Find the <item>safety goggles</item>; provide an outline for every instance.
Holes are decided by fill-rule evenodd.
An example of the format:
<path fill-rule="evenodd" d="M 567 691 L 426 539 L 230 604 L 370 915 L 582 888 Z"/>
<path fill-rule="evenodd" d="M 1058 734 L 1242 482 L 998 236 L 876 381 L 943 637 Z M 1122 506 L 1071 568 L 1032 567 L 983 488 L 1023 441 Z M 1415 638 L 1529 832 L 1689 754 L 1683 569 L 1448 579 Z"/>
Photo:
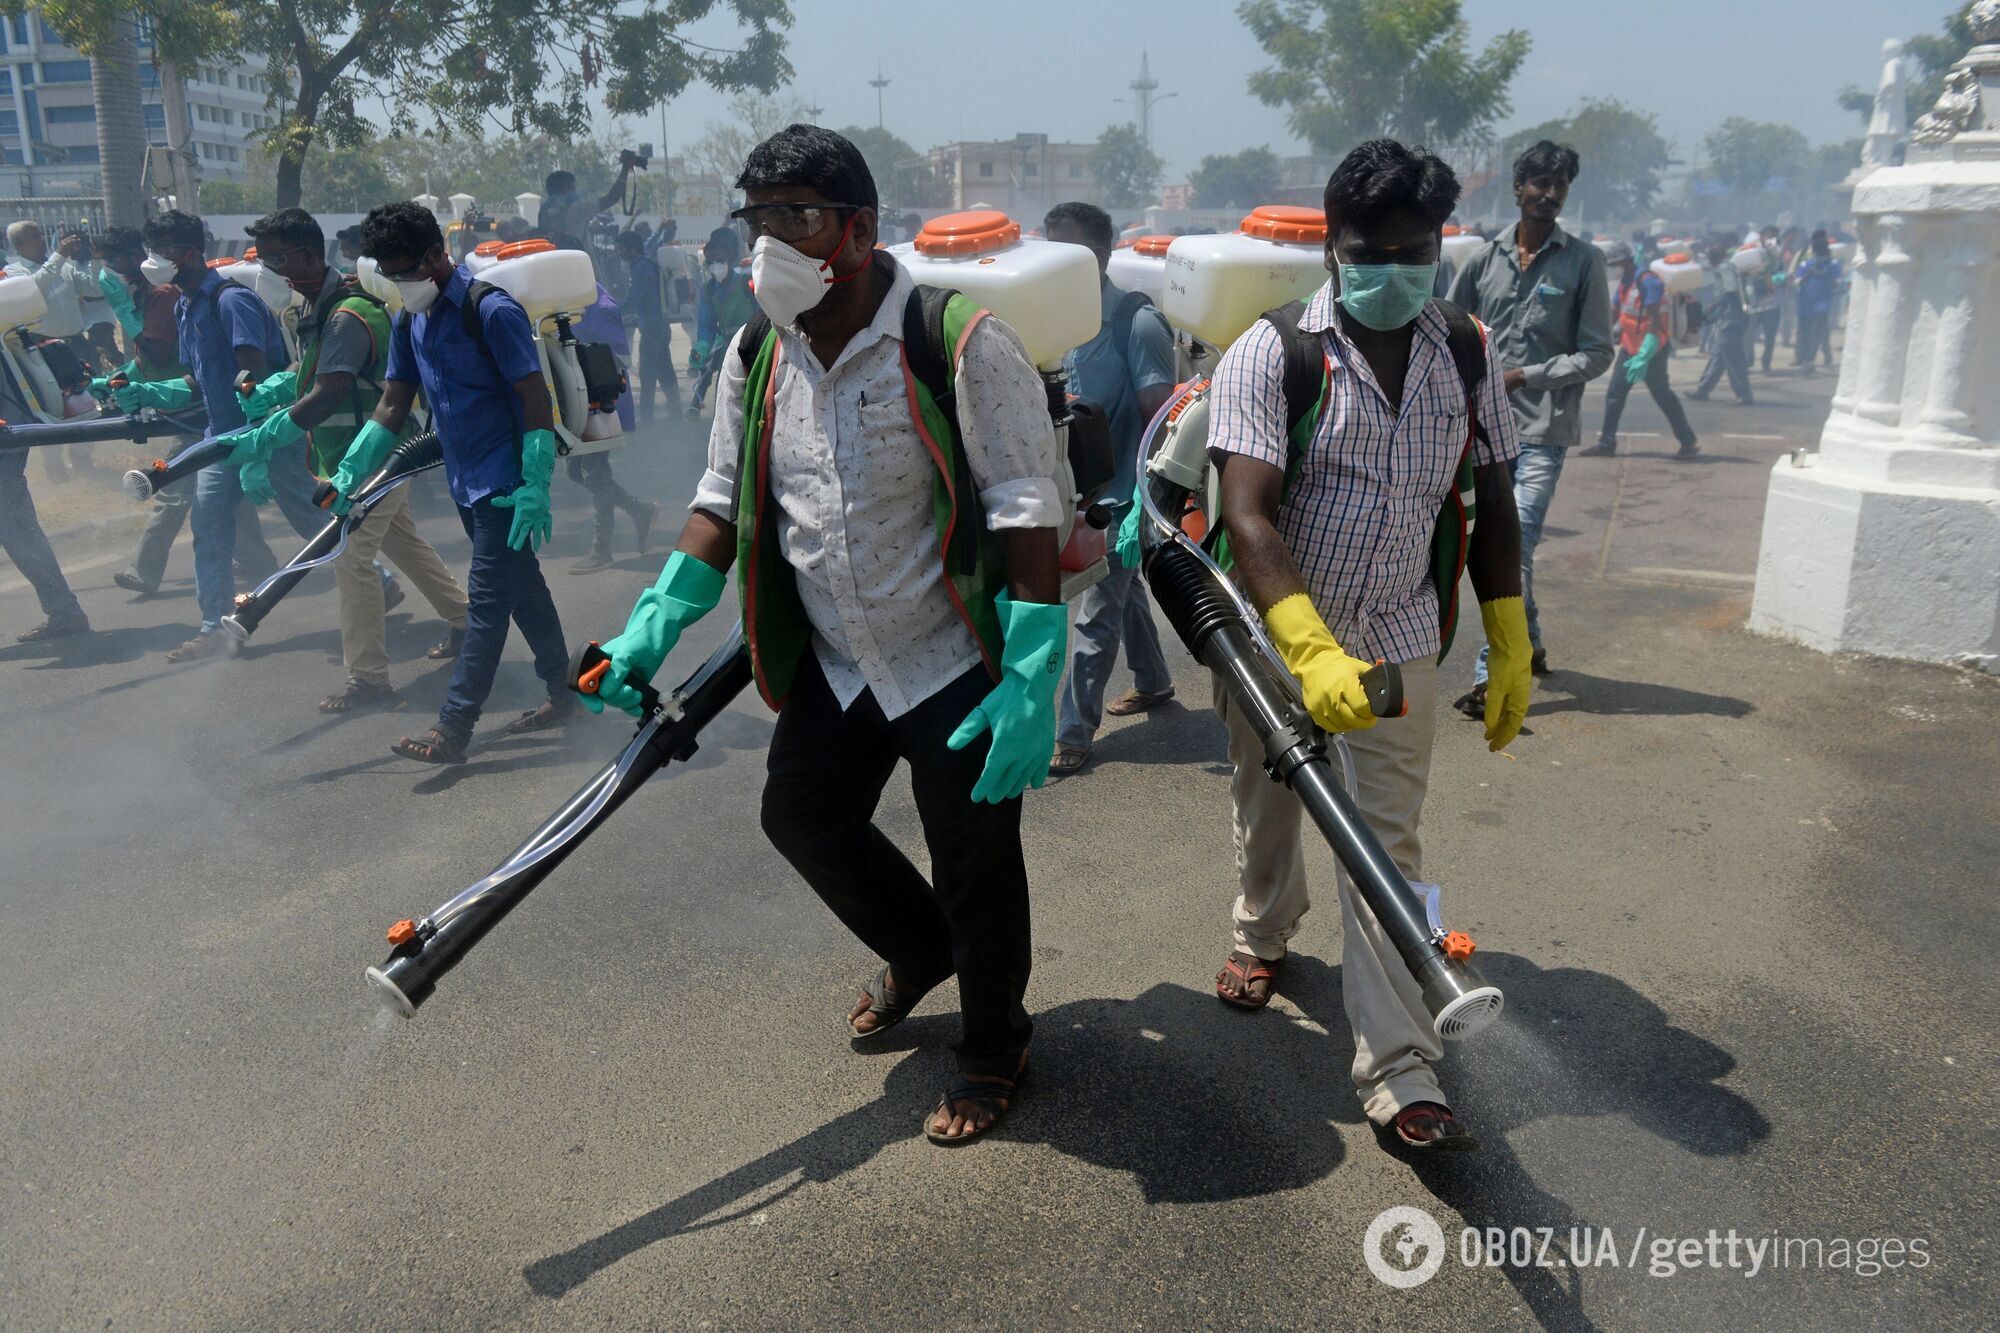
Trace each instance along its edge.
<path fill-rule="evenodd" d="M 728 216 L 747 224 L 751 231 L 753 240 L 761 234 L 789 244 L 805 240 L 819 233 L 833 215 L 858 212 L 863 206 L 840 204 L 771 204 L 745 206 L 734 211 Z"/>

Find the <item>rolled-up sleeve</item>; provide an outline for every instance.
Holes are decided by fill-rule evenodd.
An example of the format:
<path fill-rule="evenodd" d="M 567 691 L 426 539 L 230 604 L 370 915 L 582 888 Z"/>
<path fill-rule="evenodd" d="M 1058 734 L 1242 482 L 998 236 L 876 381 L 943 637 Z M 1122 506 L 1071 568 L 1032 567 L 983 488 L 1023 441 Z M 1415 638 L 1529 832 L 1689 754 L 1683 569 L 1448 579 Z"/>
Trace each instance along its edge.
<path fill-rule="evenodd" d="M 961 445 L 979 492 L 989 529 L 1057 528 L 1070 497 L 1062 495 L 1055 479 L 1058 461 L 1056 437 L 1043 384 L 1017 334 L 997 317 L 987 316 L 972 328 L 957 369 L 956 388 Z"/>
<path fill-rule="evenodd" d="M 737 478 L 740 468 L 744 415 L 744 395 L 747 376 L 737 348 L 743 333 L 740 328 L 730 339 L 717 374 L 707 468 L 698 484 L 689 510 L 705 512 L 729 524 L 736 521 Z"/>
<path fill-rule="evenodd" d="M 1255 458 L 1283 470 L 1287 463 L 1288 447 L 1284 393 L 1284 353 L 1280 335 L 1268 322 L 1259 320 L 1226 351 L 1212 379 L 1208 441 L 1209 456 L 1235 454 Z"/>

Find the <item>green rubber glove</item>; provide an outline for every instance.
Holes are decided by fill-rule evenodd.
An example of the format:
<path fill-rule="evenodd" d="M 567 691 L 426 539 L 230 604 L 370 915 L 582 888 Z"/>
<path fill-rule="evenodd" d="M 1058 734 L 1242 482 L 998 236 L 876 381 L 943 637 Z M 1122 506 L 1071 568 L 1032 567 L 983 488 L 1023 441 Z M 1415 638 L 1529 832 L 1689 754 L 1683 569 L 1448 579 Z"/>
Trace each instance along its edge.
<path fill-rule="evenodd" d="M 643 713 L 640 695 L 626 681 L 627 674 L 636 674 L 649 682 L 658 671 L 684 631 L 718 604 L 726 583 L 726 575 L 684 551 L 673 552 L 655 585 L 638 598 L 622 634 L 600 645 L 612 662 L 596 693 L 582 693 L 583 705 L 593 712 L 601 712 L 607 703 L 637 718 Z"/>
<path fill-rule="evenodd" d="M 275 499 L 275 495 L 270 483 L 267 460 L 261 456 L 255 456 L 239 465 L 239 478 L 242 494 L 257 508 Z"/>
<path fill-rule="evenodd" d="M 527 431 L 522 444 L 522 482 L 513 492 L 493 498 L 494 507 L 514 509 L 514 514 L 508 538 L 509 549 L 517 551 L 528 545 L 537 550 L 551 535 L 550 486 L 556 454 L 555 437 L 549 429 Z"/>
<path fill-rule="evenodd" d="M 1055 696 L 1062 677 L 1068 634 L 1067 606 L 1014 601 L 1004 592 L 996 600 L 1003 631 L 1002 680 L 965 719 L 948 740 L 948 748 L 961 751 L 988 729 L 993 735 L 981 775 L 971 792 L 972 800 L 998 804 L 1018 798 L 1029 786 L 1040 787 L 1046 780 L 1056 732 Z"/>
<path fill-rule="evenodd" d="M 337 495 L 331 509 L 337 514 L 346 514 L 353 492 L 380 468 L 397 443 L 396 435 L 372 419 L 362 426 L 329 480 Z"/>
<path fill-rule="evenodd" d="M 293 423 L 289 411 L 281 411 L 258 424 L 232 434 L 235 444 L 227 461 L 243 467 L 253 461 L 266 459 L 277 449 L 304 439 L 307 432 Z"/>
<path fill-rule="evenodd" d="M 296 386 L 297 374 L 296 370 L 284 370 L 269 376 L 255 385 L 244 399 L 245 416 L 252 421 L 263 420 L 279 409 L 295 402 L 297 395 Z"/>
<path fill-rule="evenodd" d="M 108 269 L 101 269 L 98 275 L 98 285 L 101 293 L 112 310 L 126 338 L 136 338 L 143 329 L 143 320 L 137 309 L 129 288 L 122 277 Z"/>
<path fill-rule="evenodd" d="M 1648 333 L 1642 342 L 1641 348 L 1627 359 L 1623 373 L 1627 384 L 1636 384 L 1644 378 L 1659 346 L 1659 340 L 1656 334 Z"/>
<path fill-rule="evenodd" d="M 120 376 L 130 377 L 135 373 L 136 359 L 112 370 L 107 376 L 94 377 L 89 381 L 88 392 L 101 402 L 110 398 L 112 394 L 111 380 Z"/>
<path fill-rule="evenodd" d="M 113 399 L 122 411 L 130 413 L 147 407 L 167 411 L 178 411 L 194 406 L 199 396 L 193 385 L 183 378 L 160 381 L 132 381 L 111 391 Z"/>
<path fill-rule="evenodd" d="M 687 368 L 690 373 L 699 373 L 700 368 L 707 361 L 709 346 L 708 341 L 699 341 L 692 346 L 688 357 Z"/>
<path fill-rule="evenodd" d="M 1123 517 L 1115 541 L 1115 553 L 1119 563 L 1124 569 L 1137 570 L 1141 563 L 1140 525 L 1143 515 L 1140 495 L 1146 479 L 1142 476 L 1134 489 L 1129 507 Z"/>

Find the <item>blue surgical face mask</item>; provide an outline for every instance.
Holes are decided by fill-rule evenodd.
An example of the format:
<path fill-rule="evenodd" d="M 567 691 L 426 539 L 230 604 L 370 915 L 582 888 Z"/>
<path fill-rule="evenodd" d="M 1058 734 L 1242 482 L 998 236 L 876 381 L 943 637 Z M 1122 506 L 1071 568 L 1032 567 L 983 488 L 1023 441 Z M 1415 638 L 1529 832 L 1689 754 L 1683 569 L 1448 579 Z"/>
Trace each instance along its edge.
<path fill-rule="evenodd" d="M 1380 332 L 1399 328 L 1415 320 L 1431 297 L 1439 265 L 1434 262 L 1426 264 L 1340 264 L 1338 268 L 1340 287 L 1338 302 L 1348 313 L 1365 326 Z"/>

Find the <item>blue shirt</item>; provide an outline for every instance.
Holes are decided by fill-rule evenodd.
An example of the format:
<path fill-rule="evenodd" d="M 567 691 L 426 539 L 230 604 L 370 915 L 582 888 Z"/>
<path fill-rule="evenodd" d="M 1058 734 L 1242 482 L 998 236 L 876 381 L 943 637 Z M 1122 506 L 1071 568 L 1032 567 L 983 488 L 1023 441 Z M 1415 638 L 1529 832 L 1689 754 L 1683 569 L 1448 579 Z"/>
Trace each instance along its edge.
<path fill-rule="evenodd" d="M 1125 347 L 1115 347 L 1114 315 L 1126 292 L 1106 279 L 1102 280 L 1101 328 L 1094 338 L 1066 354 L 1064 360 L 1068 392 L 1102 405 L 1109 419 L 1116 469 L 1103 503 L 1119 512 L 1130 503 L 1136 481 L 1137 448 L 1146 423 L 1140 412 L 1138 394 L 1147 389 L 1175 384 L 1175 364 L 1172 335 L 1161 313 L 1150 305 L 1136 311 Z"/>
<path fill-rule="evenodd" d="M 1797 287 L 1797 306 L 1799 313 L 1816 316 L 1827 314 L 1830 310 L 1841 274 L 1840 264 L 1829 256 L 1818 256 L 1809 253 L 1796 269 Z"/>
<path fill-rule="evenodd" d="M 385 379 L 421 385 L 442 447 L 447 483 L 456 503 L 469 507 L 485 496 L 509 492 L 521 483 L 520 441 L 525 428 L 523 405 L 513 386 L 517 380 L 542 374 L 532 326 L 523 308 L 503 291 L 493 291 L 479 309 L 489 357 L 465 331 L 463 309 L 471 276 L 461 264 L 430 310 L 395 320 Z"/>
<path fill-rule="evenodd" d="M 237 348 L 253 348 L 263 352 L 270 371 L 286 367 L 291 360 L 275 317 L 257 293 L 210 271 L 192 296 L 181 296 L 175 307 L 180 359 L 188 367 L 207 407 L 210 434 L 220 434 L 246 425 L 241 399 L 234 387 L 239 370 L 235 355 Z"/>

